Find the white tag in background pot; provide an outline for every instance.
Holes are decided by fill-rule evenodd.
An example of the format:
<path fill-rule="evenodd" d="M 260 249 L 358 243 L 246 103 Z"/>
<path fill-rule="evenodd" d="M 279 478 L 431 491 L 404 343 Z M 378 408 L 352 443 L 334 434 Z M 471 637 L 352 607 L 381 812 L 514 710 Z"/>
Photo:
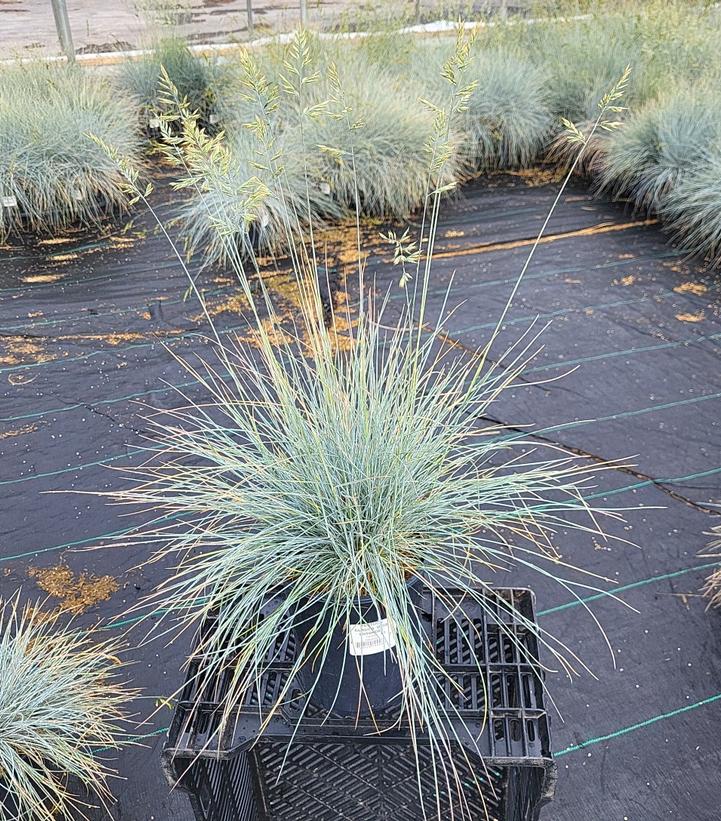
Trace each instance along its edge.
<path fill-rule="evenodd" d="M 385 618 L 376 622 L 351 624 L 348 629 L 349 645 L 349 651 L 352 656 L 364 656 L 379 653 L 394 648 L 396 643 L 394 630 L 389 620 Z"/>
<path fill-rule="evenodd" d="M 2 196 L 0 199 L 2 206 L 6 208 L 10 208 L 17 207 L 17 199 L 13 194 L 8 196 Z"/>
<path fill-rule="evenodd" d="M 148 120 L 148 126 L 151 128 L 155 129 L 159 129 L 161 124 L 160 118 L 152 117 Z"/>

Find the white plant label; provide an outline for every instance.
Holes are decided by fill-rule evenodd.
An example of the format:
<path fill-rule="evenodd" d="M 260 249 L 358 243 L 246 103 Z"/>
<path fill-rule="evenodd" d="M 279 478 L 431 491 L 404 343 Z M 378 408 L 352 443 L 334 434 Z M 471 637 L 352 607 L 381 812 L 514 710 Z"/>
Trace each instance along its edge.
<path fill-rule="evenodd" d="M 160 128 L 161 122 L 159 118 L 150 118 L 148 122 L 148 127 L 156 129 Z"/>
<path fill-rule="evenodd" d="M 328 182 L 321 182 L 319 187 L 322 194 L 329 195 L 331 192 L 331 188 Z"/>
<path fill-rule="evenodd" d="M 349 645 L 349 651 L 352 656 L 362 656 L 375 654 L 394 648 L 396 643 L 394 630 L 391 623 L 386 618 L 375 622 L 352 624 L 348 627 Z"/>
<path fill-rule="evenodd" d="M 17 199 L 13 194 L 8 196 L 2 196 L 1 200 L 2 206 L 8 208 L 17 207 Z"/>
<path fill-rule="evenodd" d="M 212 113 L 209 117 L 209 123 L 212 124 L 217 124 L 219 120 L 219 116 L 216 114 Z"/>

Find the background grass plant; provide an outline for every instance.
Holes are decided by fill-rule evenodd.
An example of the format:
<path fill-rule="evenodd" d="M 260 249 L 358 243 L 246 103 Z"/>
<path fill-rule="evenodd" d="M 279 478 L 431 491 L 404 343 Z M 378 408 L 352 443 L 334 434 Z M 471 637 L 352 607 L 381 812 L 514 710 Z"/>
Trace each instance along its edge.
<path fill-rule="evenodd" d="M 17 595 L 0 603 L 0 784 L 4 797 L 0 805 L 0 820 L 28 819 L 39 821 L 85 818 L 89 799 L 99 798 L 103 805 L 110 796 L 106 781 L 109 771 L 97 751 L 117 747 L 121 738 L 119 723 L 124 717 L 123 705 L 132 693 L 120 683 L 118 672 L 120 645 L 117 640 L 97 641 L 89 632 L 63 622 L 61 614 L 43 612 L 37 604 L 22 605 Z"/>
<path fill-rule="evenodd" d="M 617 131 L 607 140 L 604 153 L 603 167 L 599 177 L 600 188 L 615 195 L 629 198 L 636 208 L 663 212 L 666 199 L 687 176 L 708 165 L 721 137 L 721 111 L 718 96 L 710 89 L 681 88 L 648 103 L 630 117 L 624 128 Z"/>
<path fill-rule="evenodd" d="M 215 125 L 219 110 L 218 99 L 230 92 L 231 81 L 222 64 L 212 58 L 194 53 L 182 38 L 166 35 L 155 42 L 150 50 L 139 59 L 123 62 L 119 77 L 120 85 L 132 95 L 140 109 L 143 124 L 154 130 L 159 129 L 157 113 L 162 107 L 162 69 L 171 78 L 181 97 L 187 100 L 191 109 L 198 112 L 206 127 Z"/>
<path fill-rule="evenodd" d="M 459 136 L 459 149 L 463 162 L 470 170 L 527 167 L 537 159 L 551 131 L 552 122 L 547 79 L 537 66 L 504 48 L 473 48 L 467 77 L 475 84 L 466 108 L 457 115 L 454 126 Z M 448 91 L 441 75 L 441 65 L 452 49 L 451 45 L 421 44 L 417 48 L 409 74 L 416 79 L 417 93 L 421 96 L 429 96 L 441 106 Z"/>
<path fill-rule="evenodd" d="M 36 63 L 14 65 L 0 70 L 0 239 L 24 228 L 35 232 L 56 234 L 71 224 L 97 225 L 105 216 L 125 209 L 126 199 L 122 189 L 122 177 L 110 159 L 87 135 L 90 131 L 99 135 L 135 161 L 139 161 L 139 141 L 132 104 L 115 93 L 109 84 L 74 67 Z"/>
<path fill-rule="evenodd" d="M 721 262 L 721 147 L 718 143 L 709 149 L 710 157 L 680 179 L 667 195 L 661 212 L 675 240 L 687 253 L 704 257 L 711 265 L 718 266 Z"/>
<path fill-rule="evenodd" d="M 715 259 L 713 229 L 704 232 L 692 216 L 682 218 L 683 197 L 672 193 L 690 168 L 711 170 L 717 150 L 714 84 L 721 75 L 721 59 L 713 47 L 721 30 L 721 15 L 712 9 L 674 1 L 662 7 L 656 0 L 631 5 L 611 0 L 588 8 L 582 18 L 575 6 L 530 25 L 511 18 L 477 30 L 469 47 L 467 81 L 474 86 L 462 111 L 455 111 L 442 184 L 454 184 L 480 171 L 529 167 L 542 160 L 566 168 L 575 158 L 561 120 L 569 120 L 582 132 L 589 132 L 604 92 L 629 64 L 633 69 L 625 96 L 627 128 L 612 137 L 598 128 L 576 169 L 592 179 L 598 190 L 632 202 L 634 208 L 652 210 L 673 223 L 673 235 L 688 249 Z M 302 211 L 306 225 L 347 215 L 357 208 L 362 215 L 403 219 L 422 204 L 426 192 L 425 151 L 436 108 L 444 108 L 448 91 L 439 71 L 454 47 L 448 35 L 419 39 L 394 31 L 381 20 L 369 37 L 360 40 L 307 38 L 306 76 L 294 75 L 292 45 L 272 44 L 260 51 L 255 63 L 278 91 L 273 106 L 273 129 L 284 148 L 285 196 L 294 206 L 284 213 L 280 201 L 269 200 L 267 210 L 248 232 L 243 226 L 243 194 L 254 175 L 267 185 L 267 174 L 246 140 L 247 123 L 270 112 L 248 94 L 243 60 L 232 55 L 223 69 L 223 92 L 216 95 L 214 105 L 221 110 L 233 163 L 233 185 L 195 192 L 181 214 L 187 225 L 189 247 L 213 260 L 223 259 L 204 202 L 236 214 L 238 247 L 255 243 L 257 249 L 273 248 L 283 241 L 283 227 Z M 709 185 L 702 218 L 721 209 Z M 693 200 L 697 209 L 704 192 L 696 190 Z M 674 200 L 668 211 L 662 205 L 666 195 Z M 188 93 L 191 109 L 203 108 Z"/>

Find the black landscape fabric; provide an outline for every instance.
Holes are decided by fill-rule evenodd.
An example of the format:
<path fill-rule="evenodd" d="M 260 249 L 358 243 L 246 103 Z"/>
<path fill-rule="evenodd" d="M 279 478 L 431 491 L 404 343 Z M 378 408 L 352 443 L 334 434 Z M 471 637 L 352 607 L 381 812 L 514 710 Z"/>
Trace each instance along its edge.
<path fill-rule="evenodd" d="M 543 626 L 592 668 L 571 682 L 560 674 L 548 675 L 548 690 L 557 708 L 552 735 L 560 773 L 556 800 L 542 814 L 549 821 L 588 819 L 718 821 L 721 790 L 721 613 L 707 612 L 698 588 L 719 558 L 701 557 L 721 501 L 721 305 L 719 277 L 678 256 L 653 221 L 592 198 L 580 186 L 569 189 L 538 250 L 495 347 L 501 352 L 535 323 L 542 347 L 522 381 L 492 408 L 494 420 L 528 431 L 537 444 L 559 443 L 592 460 L 619 459 L 622 465 L 597 475 L 596 502 L 627 509 L 627 524 L 610 530 L 633 544 L 559 532 L 558 545 L 565 560 L 612 580 L 598 585 L 615 591 L 624 603 L 583 590 L 586 606 L 542 575 L 505 574 L 491 580 L 502 586 L 532 586 Z M 148 550 L 113 545 L 113 538 L 140 521 L 92 492 L 118 487 L 125 479 L 116 469 L 143 461 L 149 412 L 182 404 L 177 385 L 197 400 L 202 394 L 172 356 L 212 355 L 198 305 L 188 296 L 185 274 L 147 215 L 124 227 L 109 227 L 102 237 L 77 231 L 57 241 L 13 243 L 0 250 L 0 487 L 2 491 L 1 593 L 6 596 L 21 586 L 27 598 L 58 594 L 85 624 L 101 621 L 124 630 L 127 611 L 154 587 L 167 570 L 158 566 L 138 569 Z M 454 276 L 450 336 L 462 347 L 472 350 L 489 337 L 557 188 L 529 177 L 498 176 L 473 184 L 443 210 L 433 277 L 432 304 L 440 308 L 448 282 Z M 186 639 L 170 643 L 161 639 L 128 651 L 131 677 L 144 694 L 135 707 L 139 745 L 108 755 L 124 780 L 113 780 L 116 820 L 191 819 L 187 797 L 165 785 L 159 755 L 172 712 L 162 701 L 181 684 Z M 205 270 L 198 275 L 220 330 L 248 334 L 236 285 L 226 272 Z M 402 298 L 386 248 L 368 260 L 381 292 L 391 286 L 392 302 Z M 148 628 L 143 626 L 128 638 L 137 646 Z M 283 270 L 270 270 L 282 294 Z"/>

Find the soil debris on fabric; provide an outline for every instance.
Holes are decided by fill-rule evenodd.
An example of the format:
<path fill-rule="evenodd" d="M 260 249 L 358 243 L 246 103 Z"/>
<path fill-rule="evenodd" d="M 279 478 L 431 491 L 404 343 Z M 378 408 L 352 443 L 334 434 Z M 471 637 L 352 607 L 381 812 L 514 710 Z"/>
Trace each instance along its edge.
<path fill-rule="evenodd" d="M 691 323 L 697 323 L 703 321 L 705 318 L 705 311 L 701 311 L 697 313 L 680 313 L 676 314 L 676 319 L 682 322 Z"/>
<path fill-rule="evenodd" d="M 59 564 L 51 567 L 29 567 L 27 572 L 29 577 L 33 579 L 38 587 L 51 597 L 60 600 L 61 610 L 74 614 L 79 614 L 84 612 L 103 601 L 109 600 L 118 589 L 118 582 L 110 575 L 97 576 L 83 572 L 76 575 L 67 565 Z"/>
<path fill-rule="evenodd" d="M 248 302 L 243 292 L 239 292 L 215 302 L 206 302 L 206 308 L 208 315 L 212 318 L 225 314 L 242 315 L 248 308 Z M 192 322 L 204 322 L 206 319 L 206 314 L 202 312 L 191 317 Z"/>
<path fill-rule="evenodd" d="M 511 176 L 519 178 L 529 187 L 538 187 L 561 182 L 565 176 L 565 172 L 563 168 L 557 168 L 549 169 L 537 167 L 537 168 L 522 169 L 503 172 Z"/>
<path fill-rule="evenodd" d="M 686 293 L 690 293 L 696 295 L 704 295 L 708 290 L 707 286 L 701 283 L 698 283 L 687 281 L 673 288 L 675 292 L 683 294 Z"/>
<path fill-rule="evenodd" d="M 127 236 L 116 236 L 118 235 L 109 238 L 109 243 L 110 247 L 118 249 L 126 248 L 131 247 L 135 244 L 135 238 Z"/>
<path fill-rule="evenodd" d="M 24 336 L 8 336 L 0 339 L 0 365 L 9 366 L 30 363 L 35 364 L 54 360 L 57 356 L 46 353 L 40 343 Z"/>
<path fill-rule="evenodd" d="M 62 245 L 70 243 L 75 241 L 77 237 L 69 236 L 58 236 L 60 237 L 55 237 L 43 239 L 38 241 L 38 246 L 49 246 Z"/>
<path fill-rule="evenodd" d="M 294 337 L 282 327 L 282 321 L 290 317 L 286 315 L 278 317 L 268 317 L 262 320 L 264 334 L 273 346 L 278 347 L 292 344 Z M 239 337 L 239 341 L 252 345 L 258 348 L 262 348 L 262 338 L 258 330 L 252 329 L 248 335 Z"/>
<path fill-rule="evenodd" d="M 48 257 L 48 260 L 55 263 L 60 262 L 65 262 L 74 260 L 78 259 L 80 255 L 76 252 L 69 252 L 62 254 L 54 254 Z"/>
<path fill-rule="evenodd" d="M 47 284 L 56 282 L 62 279 L 66 275 L 60 273 L 58 274 L 46 274 L 30 275 L 23 278 L 23 284 Z"/>
<path fill-rule="evenodd" d="M 10 438 L 16 437 L 28 434 L 38 430 L 38 424 L 28 424 L 18 428 L 5 431 L 0 431 L 0 440 Z"/>

